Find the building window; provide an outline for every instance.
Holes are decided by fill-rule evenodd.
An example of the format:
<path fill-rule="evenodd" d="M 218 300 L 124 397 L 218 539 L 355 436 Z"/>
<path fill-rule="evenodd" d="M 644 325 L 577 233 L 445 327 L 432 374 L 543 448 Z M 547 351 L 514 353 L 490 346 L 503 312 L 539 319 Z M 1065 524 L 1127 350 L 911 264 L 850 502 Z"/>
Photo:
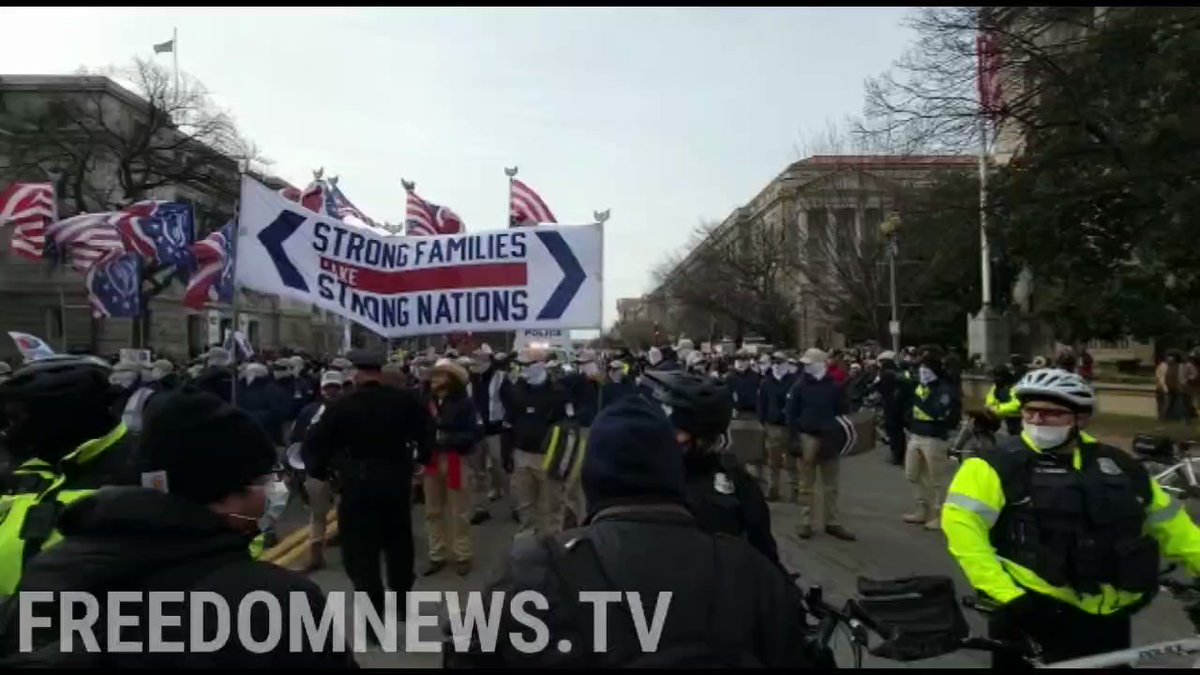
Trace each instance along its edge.
<path fill-rule="evenodd" d="M 856 210 L 852 208 L 840 208 L 835 211 L 837 244 L 835 249 L 840 253 L 849 253 L 855 250 L 857 246 L 857 228 L 855 220 Z"/>
<path fill-rule="evenodd" d="M 220 344 L 224 345 L 228 341 L 233 328 L 233 323 L 232 318 L 221 318 L 220 321 L 219 328 Z"/>
<path fill-rule="evenodd" d="M 206 351 L 208 347 L 206 343 L 207 331 L 207 321 L 205 317 L 201 315 L 191 314 L 186 317 L 187 347 L 189 357 L 193 358 Z"/>

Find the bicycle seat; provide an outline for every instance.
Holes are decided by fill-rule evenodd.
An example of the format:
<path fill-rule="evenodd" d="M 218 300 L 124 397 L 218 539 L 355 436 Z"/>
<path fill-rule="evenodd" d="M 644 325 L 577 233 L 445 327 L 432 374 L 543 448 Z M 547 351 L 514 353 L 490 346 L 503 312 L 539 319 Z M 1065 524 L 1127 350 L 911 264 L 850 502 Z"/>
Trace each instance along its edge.
<path fill-rule="evenodd" d="M 1174 445 L 1171 439 L 1167 437 L 1144 434 L 1140 434 L 1134 437 L 1132 444 L 1132 451 L 1137 458 L 1142 461 L 1152 460 L 1159 461 L 1173 460 L 1175 455 Z"/>

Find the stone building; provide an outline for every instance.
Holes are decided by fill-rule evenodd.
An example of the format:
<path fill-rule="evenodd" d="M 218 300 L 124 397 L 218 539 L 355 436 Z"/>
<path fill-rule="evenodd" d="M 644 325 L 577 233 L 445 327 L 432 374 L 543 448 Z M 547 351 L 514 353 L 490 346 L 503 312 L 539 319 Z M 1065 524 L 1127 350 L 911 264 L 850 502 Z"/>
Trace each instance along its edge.
<path fill-rule="evenodd" d="M 976 170 L 976 158 L 955 156 L 886 156 L 818 155 L 791 164 L 742 207 L 736 209 L 708 235 L 710 240 L 736 240 L 754 228 L 783 228 L 784 240 L 809 265 L 822 262 L 815 258 L 850 250 L 879 235 L 879 228 L 900 190 L 924 187 L 940 172 L 968 172 Z M 822 344 L 828 347 L 843 346 L 846 337 L 836 332 L 830 317 L 823 316 L 812 296 L 813 290 L 801 281 L 793 291 L 799 296 L 799 315 L 796 319 L 796 347 Z M 651 319 L 677 328 L 688 313 L 671 301 L 667 288 L 673 279 L 697 259 L 693 251 L 668 275 L 660 286 L 641 298 L 642 312 Z M 732 338 L 731 326 L 723 325 L 717 317 L 691 317 L 691 322 L 700 324 L 682 329 L 689 334 Z M 821 240 L 829 245 L 815 246 Z"/>
<path fill-rule="evenodd" d="M 178 360 L 189 358 L 222 341 L 233 324 L 233 307 L 214 303 L 201 312 L 182 306 L 183 282 L 175 280 L 147 303 L 147 313 L 141 320 L 92 318 L 81 275 L 67 268 L 52 271 L 46 262 L 24 260 L 9 251 L 9 227 L 0 232 L 0 334 L 11 330 L 29 332 L 44 338 L 57 349 L 110 354 L 125 346 L 147 346 Z M 12 139 L 22 134 L 28 140 L 33 122 L 64 101 L 91 104 L 118 133 L 134 133 L 150 112 L 150 103 L 108 78 L 93 76 L 0 76 L 0 185 L 19 180 L 47 180 L 35 169 L 52 170 L 59 161 L 54 157 L 71 156 L 73 136 L 64 132 L 45 139 L 57 147 L 46 148 L 45 160 L 17 163 Z M 318 353 L 338 351 L 342 340 L 342 321 L 313 307 L 251 292 L 238 293 L 238 326 L 258 350 L 271 350 L 285 347 Z M 235 214 L 240 169 L 233 159 L 191 142 L 178 144 L 177 153 L 205 152 L 204 181 L 156 186 L 144 198 L 190 201 L 195 207 L 198 239 L 219 228 Z M 119 167 L 102 156 L 89 163 L 84 180 L 99 203 L 118 204 L 127 200 L 114 176 Z M 64 217 L 88 209 L 76 203 L 77 190 L 61 189 L 58 198 L 59 213 Z M 17 356 L 10 340 L 0 339 L 0 359 Z M 256 176 L 275 188 L 287 185 L 274 177 Z"/>

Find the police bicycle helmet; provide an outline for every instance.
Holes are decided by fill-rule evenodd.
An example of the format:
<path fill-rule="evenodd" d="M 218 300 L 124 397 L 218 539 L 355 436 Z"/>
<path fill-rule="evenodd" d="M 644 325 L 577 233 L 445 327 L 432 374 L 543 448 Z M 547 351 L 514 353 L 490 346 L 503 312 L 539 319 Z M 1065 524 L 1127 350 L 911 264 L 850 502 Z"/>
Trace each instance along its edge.
<path fill-rule="evenodd" d="M 0 400 L 23 401 L 53 399 L 76 400 L 83 398 L 108 396 L 111 392 L 109 378 L 113 367 L 98 357 L 87 355 L 54 355 L 25 364 L 16 370 L 9 379 L 0 384 Z"/>
<path fill-rule="evenodd" d="M 1077 412 L 1092 412 L 1095 407 L 1095 394 L 1093 388 L 1079 375 L 1062 369 L 1054 368 L 1043 368 L 1027 372 L 1013 389 L 1013 393 L 1022 405 L 1032 400 L 1043 400 L 1061 404 Z"/>
<path fill-rule="evenodd" d="M 702 440 L 716 439 L 726 432 L 732 418 L 733 404 L 729 389 L 723 384 L 710 377 L 682 371 L 662 371 L 648 370 L 643 375 L 644 380 L 652 388 L 654 398 L 664 407 L 674 427 Z"/>

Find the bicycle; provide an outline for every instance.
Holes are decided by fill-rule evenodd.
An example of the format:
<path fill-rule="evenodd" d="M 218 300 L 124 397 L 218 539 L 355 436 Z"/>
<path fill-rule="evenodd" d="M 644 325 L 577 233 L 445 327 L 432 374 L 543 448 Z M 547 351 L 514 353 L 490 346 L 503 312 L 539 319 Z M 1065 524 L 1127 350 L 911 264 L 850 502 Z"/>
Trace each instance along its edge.
<path fill-rule="evenodd" d="M 979 637 L 968 638 L 964 643 L 964 648 L 993 652 L 1006 652 L 1014 654 L 1035 668 L 1097 668 L 1136 667 L 1166 657 L 1195 656 L 1200 655 L 1200 635 L 1165 641 L 1066 660 L 1046 663 L 1040 646 L 1033 640 L 1027 637 L 1019 644 Z M 1181 582 L 1167 576 L 1176 569 L 1173 564 L 1161 574 L 1159 583 L 1161 587 L 1179 600 L 1193 603 L 1200 599 L 1200 582 Z M 989 599 L 972 596 L 963 596 L 962 605 L 986 616 L 998 611 L 999 605 Z M 1200 668 L 1200 660 L 1193 662 L 1193 668 Z"/>
<path fill-rule="evenodd" d="M 897 595 L 911 607 L 922 607 L 922 614 L 911 629 L 893 613 L 889 616 L 878 614 L 864 604 L 869 598 L 849 599 L 840 609 L 824 601 L 822 587 L 814 585 L 802 593 L 807 612 L 819 620 L 811 639 L 819 647 L 827 650 L 837 629 L 844 626 L 849 634 L 854 668 L 862 668 L 863 652 L 885 659 L 900 661 L 922 660 L 963 650 L 1013 654 L 1035 668 L 1102 668 L 1142 665 L 1165 657 L 1200 656 L 1200 635 L 1150 644 L 1064 661 L 1045 663 L 1041 647 L 1028 636 L 1018 643 L 969 634 L 964 618 L 960 624 L 961 612 L 945 607 L 945 593 L 939 593 L 937 598 L 917 592 Z M 1166 570 L 1160 580 L 1161 587 L 1179 600 L 1194 601 L 1200 597 L 1200 582 L 1178 582 L 1166 576 L 1175 570 L 1173 566 Z M 964 607 L 987 616 L 1001 607 L 990 599 L 973 596 L 964 596 L 952 603 L 955 608 Z M 928 611 L 931 605 L 936 612 L 939 600 L 947 611 L 944 631 L 931 631 Z M 867 583 L 878 588 L 903 586 L 914 579 L 874 581 L 859 578 L 860 588 Z M 915 579 L 941 581 L 953 588 L 952 582 L 947 577 L 919 577 Z M 880 638 L 881 643 L 871 646 L 871 635 Z M 1200 667 L 1199 659 L 1192 667 Z"/>
<path fill-rule="evenodd" d="M 1170 495 L 1179 499 L 1200 498 L 1200 457 L 1192 457 L 1193 450 L 1200 447 L 1200 441 L 1181 441 L 1173 443 L 1167 438 L 1142 436 L 1135 439 L 1133 450 L 1138 459 L 1144 464 L 1154 480 Z"/>

